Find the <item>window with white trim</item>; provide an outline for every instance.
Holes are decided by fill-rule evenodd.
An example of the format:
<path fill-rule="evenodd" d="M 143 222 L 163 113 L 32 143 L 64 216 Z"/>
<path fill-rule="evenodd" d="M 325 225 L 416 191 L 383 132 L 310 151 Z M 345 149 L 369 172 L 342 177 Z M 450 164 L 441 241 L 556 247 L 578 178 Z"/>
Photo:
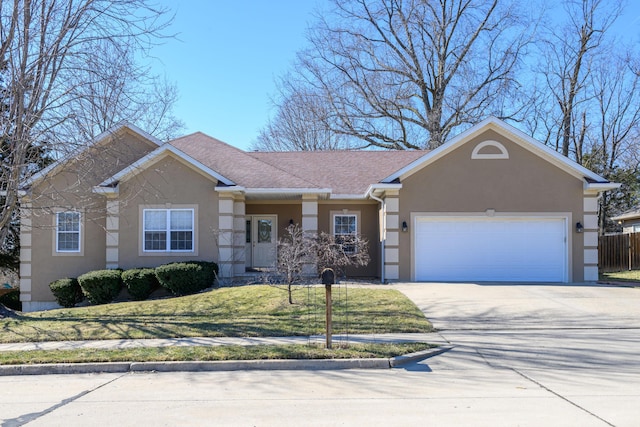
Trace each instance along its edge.
<path fill-rule="evenodd" d="M 80 236 L 81 230 L 80 219 L 80 212 L 70 211 L 56 213 L 56 252 L 71 253 L 78 253 L 81 251 L 80 244 L 81 240 Z"/>
<path fill-rule="evenodd" d="M 333 231 L 334 237 L 337 243 L 342 243 L 346 241 L 351 241 L 357 234 L 357 214 L 333 214 Z M 355 253 L 355 244 L 345 244 L 343 246 L 345 253 Z"/>
<path fill-rule="evenodd" d="M 634 224 L 632 228 L 632 230 L 635 234 L 636 233 L 640 232 L 640 224 Z"/>
<path fill-rule="evenodd" d="M 143 252 L 194 252 L 194 209 L 144 209 L 143 214 Z"/>

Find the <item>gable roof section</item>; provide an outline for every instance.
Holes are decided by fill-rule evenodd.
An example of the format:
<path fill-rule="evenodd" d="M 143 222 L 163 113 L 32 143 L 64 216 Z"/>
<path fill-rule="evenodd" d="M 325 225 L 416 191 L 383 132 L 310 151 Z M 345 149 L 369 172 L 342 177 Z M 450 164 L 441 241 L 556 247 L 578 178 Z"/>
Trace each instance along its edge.
<path fill-rule="evenodd" d="M 576 178 L 585 180 L 585 187 L 597 187 L 602 191 L 612 188 L 617 188 L 620 184 L 612 184 L 604 178 L 578 164 L 512 126 L 494 117 L 489 117 L 466 131 L 458 135 L 439 147 L 388 176 L 383 179 L 382 183 L 388 183 L 408 177 L 441 158 L 486 130 L 494 130 L 525 149 L 553 164 Z"/>
<path fill-rule="evenodd" d="M 76 158 L 93 146 L 97 145 L 109 137 L 119 134 L 123 132 L 129 131 L 139 136 L 153 144 L 159 146 L 163 145 L 163 142 L 134 125 L 127 122 L 123 122 L 115 125 L 97 136 L 87 143 L 77 148 L 67 155 L 33 175 L 23 182 L 21 188 L 27 188 L 37 183 L 43 179 L 48 175 L 53 173 L 59 170 L 70 161 Z"/>
<path fill-rule="evenodd" d="M 294 152 L 252 152 L 248 154 L 254 158 L 269 164 L 286 170 L 291 174 L 301 177 L 319 187 L 332 188 L 332 198 L 364 197 L 370 185 L 380 182 L 383 178 L 424 155 L 425 151 L 405 151 L 401 150 L 391 151 L 348 151 L 316 151 Z"/>
<path fill-rule="evenodd" d="M 310 181 L 290 173 L 285 169 L 262 161 L 237 148 L 200 132 L 197 132 L 168 142 L 172 145 L 209 168 L 226 177 L 237 185 L 249 189 L 320 189 L 318 185 Z"/>
<path fill-rule="evenodd" d="M 148 154 L 129 166 L 101 183 L 98 187 L 112 187 L 120 181 L 125 180 L 136 175 L 163 158 L 170 155 L 174 155 L 179 160 L 206 176 L 214 179 L 226 185 L 235 185 L 234 182 L 208 167 L 170 144 L 165 144 Z"/>

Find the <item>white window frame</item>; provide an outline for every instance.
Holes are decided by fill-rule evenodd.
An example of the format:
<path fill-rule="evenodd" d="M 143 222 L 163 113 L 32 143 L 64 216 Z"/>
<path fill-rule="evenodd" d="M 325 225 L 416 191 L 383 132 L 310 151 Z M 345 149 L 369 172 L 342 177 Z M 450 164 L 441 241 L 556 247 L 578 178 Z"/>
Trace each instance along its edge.
<path fill-rule="evenodd" d="M 60 211 L 55 213 L 55 253 L 62 254 L 78 254 L 82 253 L 82 216 L 80 212 L 72 210 L 65 211 Z M 78 221 L 78 231 L 71 231 L 65 230 L 61 231 L 59 228 L 59 219 L 60 215 L 65 215 L 68 214 L 72 214 L 77 215 Z M 60 249 L 59 245 L 60 243 L 60 234 L 77 234 L 78 238 L 78 245 L 77 249 Z"/>
<path fill-rule="evenodd" d="M 196 231 L 195 222 L 195 209 L 191 208 L 144 208 L 142 211 L 142 236 L 141 247 L 143 253 L 196 253 L 195 247 L 196 243 L 195 238 Z M 165 212 L 165 226 L 164 230 L 148 230 L 151 231 L 160 231 L 166 233 L 165 245 L 165 249 L 146 249 L 146 213 L 151 211 L 160 212 Z M 171 212 L 175 211 L 189 211 L 191 215 L 191 230 L 184 229 L 176 230 L 171 230 Z M 171 249 L 171 231 L 191 231 L 191 249 Z"/>
<path fill-rule="evenodd" d="M 631 228 L 632 232 L 635 233 L 640 232 L 640 224 L 633 224 Z"/>
<path fill-rule="evenodd" d="M 355 211 L 332 211 L 331 214 L 331 231 L 335 240 L 338 235 L 349 235 L 358 236 L 359 232 L 359 225 L 360 221 L 359 219 L 360 213 Z M 353 232 L 348 234 L 342 233 L 338 234 L 336 228 L 336 217 L 353 217 L 355 221 L 355 228 Z M 353 251 L 349 251 L 345 250 L 345 253 L 350 254 L 355 253 L 355 248 Z"/>

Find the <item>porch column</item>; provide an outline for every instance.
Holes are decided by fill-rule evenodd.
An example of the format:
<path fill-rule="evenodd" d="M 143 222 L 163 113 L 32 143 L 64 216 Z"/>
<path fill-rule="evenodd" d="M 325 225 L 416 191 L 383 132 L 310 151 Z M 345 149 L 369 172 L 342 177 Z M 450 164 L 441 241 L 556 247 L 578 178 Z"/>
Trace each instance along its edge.
<path fill-rule="evenodd" d="M 313 238 L 318 234 L 318 195 L 302 195 L 302 231 L 305 236 Z M 305 276 L 313 276 L 317 273 L 315 264 L 305 264 L 303 271 Z"/>
<path fill-rule="evenodd" d="M 399 234 L 400 230 L 399 221 L 399 191 L 395 190 L 387 190 L 385 193 L 385 200 L 383 216 L 383 234 L 382 238 L 385 242 L 384 263 L 384 276 L 386 281 L 395 281 L 399 280 Z"/>
<path fill-rule="evenodd" d="M 302 200 L 302 229 L 304 233 L 311 236 L 313 235 L 317 235 L 318 231 L 318 200 L 317 195 L 303 195 Z"/>
<path fill-rule="evenodd" d="M 220 278 L 229 278 L 233 277 L 234 267 L 233 268 L 234 250 L 234 198 L 233 193 L 219 192 L 218 227 L 218 249 L 219 253 L 218 260 Z"/>
<path fill-rule="evenodd" d="M 106 269 L 117 269 L 119 266 L 119 200 L 112 198 L 106 199 Z M 107 197 L 115 197 L 109 194 Z"/>
<path fill-rule="evenodd" d="M 584 215 L 582 220 L 584 229 L 583 233 L 584 269 L 584 281 L 597 281 L 599 277 L 598 274 L 598 194 L 584 194 L 583 207 Z M 574 230 L 575 224 L 571 224 L 570 230 Z M 575 222 L 580 221 L 577 218 Z"/>
<path fill-rule="evenodd" d="M 32 297 L 31 293 L 32 287 L 31 269 L 32 257 L 32 204 L 23 198 L 20 205 L 20 265 L 19 269 L 20 285 L 20 299 L 23 303 L 23 311 L 32 311 L 30 308 Z"/>
<path fill-rule="evenodd" d="M 234 198 L 233 211 L 234 215 L 233 220 L 233 276 L 241 276 L 245 274 L 246 266 L 246 254 L 245 250 L 246 244 L 245 199 L 243 195 L 238 195 Z"/>

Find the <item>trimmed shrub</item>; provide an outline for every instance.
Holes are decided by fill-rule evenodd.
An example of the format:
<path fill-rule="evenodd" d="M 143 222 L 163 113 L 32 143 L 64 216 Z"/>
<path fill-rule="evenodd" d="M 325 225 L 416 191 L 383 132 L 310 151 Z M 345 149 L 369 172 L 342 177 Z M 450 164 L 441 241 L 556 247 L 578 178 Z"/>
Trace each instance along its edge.
<path fill-rule="evenodd" d="M 14 289 L 0 296 L 0 305 L 3 305 L 8 308 L 15 311 L 22 311 L 22 303 L 20 300 L 20 289 Z M 2 312 L 1 307 L 0 308 L 0 312 Z M 0 313 L 0 319 L 2 316 Z"/>
<path fill-rule="evenodd" d="M 82 301 L 84 297 L 82 290 L 77 279 L 75 278 L 63 278 L 50 283 L 49 286 L 58 304 L 64 307 L 69 308 L 73 307 L 78 303 Z"/>
<path fill-rule="evenodd" d="M 127 270 L 122 273 L 122 281 L 132 299 L 139 301 L 147 299 L 150 295 L 159 285 L 159 283 L 155 273 L 155 269 L 151 268 L 141 268 L 137 269 L 133 269 Z"/>
<path fill-rule="evenodd" d="M 217 264 L 212 262 L 198 261 L 189 261 L 187 262 L 179 262 L 162 265 L 156 268 L 156 275 L 161 285 L 169 290 L 175 295 L 186 295 L 195 293 L 214 285 L 218 269 Z"/>
<path fill-rule="evenodd" d="M 78 281 L 81 287 L 83 293 L 87 298 L 91 304 L 104 304 L 112 302 L 118 294 L 122 285 L 121 278 L 122 270 L 96 270 L 82 275 L 78 277 Z"/>

